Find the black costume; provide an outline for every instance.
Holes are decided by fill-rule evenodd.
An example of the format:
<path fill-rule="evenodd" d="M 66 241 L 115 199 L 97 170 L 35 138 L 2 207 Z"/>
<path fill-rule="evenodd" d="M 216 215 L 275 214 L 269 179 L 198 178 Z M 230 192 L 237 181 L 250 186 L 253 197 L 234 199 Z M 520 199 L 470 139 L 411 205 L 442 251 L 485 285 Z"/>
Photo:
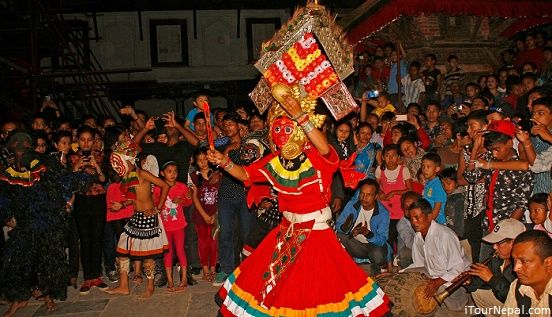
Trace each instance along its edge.
<path fill-rule="evenodd" d="M 9 238 L 6 242 L 2 261 L 0 268 L 0 293 L 11 301 L 24 301 L 29 299 L 33 290 L 37 290 L 53 299 L 66 300 L 68 273 L 68 265 L 66 261 L 64 236 L 66 232 L 67 221 L 66 202 L 64 195 L 71 192 L 78 187 L 87 186 L 90 182 L 91 178 L 80 173 L 68 173 L 55 159 L 47 157 L 39 158 L 33 156 L 32 152 L 26 152 L 24 161 L 29 163 L 18 165 L 23 167 L 10 166 L 0 171 L 0 220 L 4 224 L 14 218 L 17 223 L 9 233 Z M 14 142 L 24 143 L 30 140 L 27 134 L 22 131 L 13 136 L 20 139 Z"/>

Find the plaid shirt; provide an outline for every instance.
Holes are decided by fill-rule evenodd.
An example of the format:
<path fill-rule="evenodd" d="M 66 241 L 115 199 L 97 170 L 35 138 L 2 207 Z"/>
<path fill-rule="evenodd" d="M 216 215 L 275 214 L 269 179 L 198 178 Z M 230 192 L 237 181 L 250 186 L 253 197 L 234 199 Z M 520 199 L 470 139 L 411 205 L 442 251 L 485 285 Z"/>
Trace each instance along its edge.
<path fill-rule="evenodd" d="M 530 171 L 497 170 L 498 173 L 494 187 L 492 217 L 493 225 L 504 219 L 510 218 L 513 212 L 518 208 L 525 212 L 527 208 L 527 202 L 531 195 L 533 188 L 533 177 Z M 485 178 L 485 186 L 487 193 L 491 185 L 492 176 L 495 170 L 486 170 L 477 168 L 471 171 L 465 170 L 464 175 L 465 179 L 471 184 L 475 184 L 481 178 Z M 488 231 L 490 227 L 489 219 L 485 215 L 482 227 L 484 230 Z M 485 153 L 482 159 L 495 161 L 490 153 Z M 518 154 L 514 154 L 512 160 L 519 160 Z M 487 195 L 487 207 L 490 203 L 488 200 L 489 195 Z"/>

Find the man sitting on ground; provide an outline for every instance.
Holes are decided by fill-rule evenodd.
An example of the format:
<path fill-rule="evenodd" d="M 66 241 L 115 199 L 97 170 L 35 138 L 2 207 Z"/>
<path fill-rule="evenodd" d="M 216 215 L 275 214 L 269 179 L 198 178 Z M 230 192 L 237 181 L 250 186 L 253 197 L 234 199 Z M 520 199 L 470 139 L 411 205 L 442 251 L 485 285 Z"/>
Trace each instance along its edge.
<path fill-rule="evenodd" d="M 465 287 L 470 292 L 476 306 L 482 309 L 487 317 L 492 316 L 498 316 L 494 314 L 495 310 L 501 307 L 506 299 L 511 282 L 515 279 L 511 257 L 512 248 L 514 239 L 525 230 L 524 224 L 517 220 L 510 218 L 499 222 L 491 233 L 483 237 L 483 241 L 492 245 L 497 255 L 486 265 L 479 263 L 472 264 L 467 274 L 473 275 Z"/>
<path fill-rule="evenodd" d="M 457 236 L 453 230 L 434 221 L 432 215 L 432 208 L 428 201 L 422 198 L 410 205 L 409 210 L 410 221 L 416 233 L 412 250 L 412 254 L 413 264 L 402 271 L 407 272 L 422 272 L 430 278 L 425 290 L 425 297 L 429 298 L 442 291 L 449 286 L 451 281 L 469 267 L 470 262 L 465 254 Z M 468 297 L 464 289 L 460 289 L 446 298 L 444 302 L 447 308 L 453 311 L 463 311 L 468 301 Z"/>
<path fill-rule="evenodd" d="M 507 298 L 503 307 L 502 316 L 515 317 L 542 317 L 551 315 L 552 295 L 552 240 L 546 232 L 538 230 L 530 230 L 521 234 L 514 240 L 513 244 L 512 255 L 514 267 L 513 268 L 519 278 L 511 283 Z M 523 313 L 518 314 L 517 309 Z"/>
<path fill-rule="evenodd" d="M 381 267 L 386 264 L 387 252 L 387 242 L 390 218 L 389 213 L 383 205 L 375 199 L 380 189 L 377 181 L 370 179 L 364 179 L 358 184 L 359 192 L 359 196 L 358 200 L 352 199 L 345 207 L 343 211 L 336 220 L 337 236 L 347 251 L 352 257 L 360 259 L 369 259 L 371 264 L 371 274 L 377 274 L 381 271 Z"/>

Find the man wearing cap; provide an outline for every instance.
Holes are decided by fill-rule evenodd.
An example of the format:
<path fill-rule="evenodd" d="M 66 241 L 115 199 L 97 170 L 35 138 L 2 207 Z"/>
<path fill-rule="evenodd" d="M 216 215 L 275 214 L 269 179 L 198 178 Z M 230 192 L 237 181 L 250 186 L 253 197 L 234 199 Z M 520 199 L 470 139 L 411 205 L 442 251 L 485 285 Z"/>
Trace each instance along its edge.
<path fill-rule="evenodd" d="M 472 153 L 478 153 L 483 146 L 487 151 L 482 157 L 482 161 L 475 162 L 475 168 L 465 170 L 464 177 L 471 184 L 478 182 L 481 178 L 485 180 L 486 198 L 487 203 L 483 221 L 483 229 L 489 232 L 493 232 L 495 225 L 503 219 L 513 218 L 521 221 L 527 208 L 527 203 L 533 188 L 531 171 L 521 171 L 489 169 L 490 162 L 499 161 L 503 162 L 519 160 L 519 156 L 513 147 L 513 141 L 515 130 L 514 124 L 506 120 L 497 120 L 488 124 L 486 133 L 475 135 Z M 481 244 L 480 259 L 486 259 L 492 251 L 488 245 Z"/>
<path fill-rule="evenodd" d="M 494 105 L 490 107 L 489 108 L 489 113 L 487 116 L 488 121 L 507 120 L 511 120 L 511 119 L 514 115 L 514 109 L 509 105 L 505 103 L 498 105 Z"/>
<path fill-rule="evenodd" d="M 464 286 L 471 295 L 476 306 L 480 308 L 486 316 L 498 316 L 498 314 L 493 314 L 494 307 L 501 307 L 506 299 L 511 282 L 516 279 L 513 273 L 513 266 L 511 262 L 511 253 L 514 239 L 521 233 L 525 231 L 525 226 L 519 221 L 511 218 L 500 221 L 494 228 L 494 231 L 483 237 L 483 241 L 492 245 L 496 254 L 486 266 L 480 263 L 472 264 L 467 273 L 473 276 Z"/>

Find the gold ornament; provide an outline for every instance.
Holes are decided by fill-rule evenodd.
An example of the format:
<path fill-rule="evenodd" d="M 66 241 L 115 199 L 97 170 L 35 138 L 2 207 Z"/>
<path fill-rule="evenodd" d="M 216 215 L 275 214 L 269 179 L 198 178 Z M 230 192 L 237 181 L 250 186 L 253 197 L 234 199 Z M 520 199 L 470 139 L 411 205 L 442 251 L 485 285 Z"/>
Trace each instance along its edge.
<path fill-rule="evenodd" d="M 322 127 L 326 117 L 325 115 L 315 114 L 317 102 L 302 91 L 299 84 L 297 84 L 291 87 L 281 84 L 276 84 L 272 89 L 272 94 L 275 100 L 269 110 L 268 117 L 269 127 L 269 131 L 272 131 L 272 126 L 276 118 L 283 116 L 291 118 L 287 112 L 283 109 L 279 103 L 285 103 L 283 96 L 287 95 L 292 97 L 299 102 L 303 112 L 308 115 L 310 120 L 316 128 Z M 294 120 L 294 130 L 288 141 L 281 150 L 282 157 L 286 159 L 293 159 L 301 154 L 304 146 L 307 141 L 307 136 Z M 269 141 L 272 149 L 276 149 L 272 139 L 272 132 L 269 135 Z"/>

